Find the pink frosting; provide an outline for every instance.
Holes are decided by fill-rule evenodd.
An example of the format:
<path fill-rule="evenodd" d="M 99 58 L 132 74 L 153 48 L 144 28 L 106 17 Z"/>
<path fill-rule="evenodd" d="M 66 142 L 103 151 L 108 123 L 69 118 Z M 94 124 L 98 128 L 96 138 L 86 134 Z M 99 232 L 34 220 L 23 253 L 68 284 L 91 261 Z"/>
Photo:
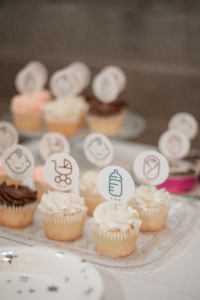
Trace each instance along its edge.
<path fill-rule="evenodd" d="M 37 166 L 33 172 L 31 176 L 32 180 L 35 182 L 39 183 L 44 186 L 49 187 L 49 186 L 45 178 L 44 173 L 44 166 Z"/>
<path fill-rule="evenodd" d="M 3 177 L 1 176 L 6 176 L 6 174 L 3 168 L 2 163 L 2 158 L 0 158 L 0 176 Z"/>
<path fill-rule="evenodd" d="M 41 92 L 30 94 L 20 94 L 13 97 L 11 103 L 11 111 L 18 113 L 28 113 L 43 112 L 45 104 L 51 100 L 53 98 L 48 90 L 45 90 L 39 91 Z"/>

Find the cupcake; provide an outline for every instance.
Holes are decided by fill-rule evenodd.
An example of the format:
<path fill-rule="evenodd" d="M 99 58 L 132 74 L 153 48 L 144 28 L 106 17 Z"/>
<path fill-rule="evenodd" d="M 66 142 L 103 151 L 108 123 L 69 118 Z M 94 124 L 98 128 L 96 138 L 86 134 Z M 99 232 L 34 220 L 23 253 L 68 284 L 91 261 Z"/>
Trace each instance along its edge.
<path fill-rule="evenodd" d="M 84 126 L 85 120 L 85 116 L 88 109 L 88 105 L 84 98 L 79 96 L 72 98 L 61 98 L 54 101 L 46 105 L 45 110 L 45 120 L 48 133 L 52 131 L 58 132 L 68 137 L 76 135 L 80 127 Z"/>
<path fill-rule="evenodd" d="M 8 186 L 4 182 L 0 187 L 0 224 L 4 226 L 15 228 L 20 227 L 25 227 L 33 222 L 34 215 L 37 205 L 37 192 L 32 190 L 27 187 L 23 186 L 18 186 L 12 185 Z"/>
<path fill-rule="evenodd" d="M 125 116 L 125 115 L 124 111 L 120 105 L 113 105 L 113 103 L 107 104 L 96 100 L 91 103 L 87 118 L 87 123 L 91 132 L 94 132 L 99 133 L 110 136 L 116 135 L 120 130 L 124 120 Z"/>
<path fill-rule="evenodd" d="M 95 242 L 95 248 L 98 252 L 116 257 L 126 256 L 130 254 L 134 251 L 139 230 L 142 222 L 139 219 L 139 215 L 137 211 L 131 207 L 126 205 L 122 203 L 115 205 L 115 203 L 111 203 L 106 201 L 97 206 L 94 212 L 93 216 L 94 217 L 90 219 L 90 223 Z"/>
<path fill-rule="evenodd" d="M 196 181 L 199 174 L 199 170 L 197 166 L 193 163 L 192 163 L 185 161 L 180 161 L 182 160 L 171 163 L 170 164 L 170 172 L 168 177 L 166 181 L 162 184 L 157 187 L 160 188 L 165 188 L 170 192 L 177 194 L 181 194 L 192 189 Z"/>
<path fill-rule="evenodd" d="M 43 116 L 45 104 L 49 102 L 51 99 L 51 94 L 46 90 L 44 90 L 37 93 L 29 94 L 20 94 L 13 97 L 12 99 L 10 108 L 13 115 L 13 118 L 15 125 L 18 130 L 27 131 L 33 131 L 41 129 L 41 128 L 43 124 Z"/>
<path fill-rule="evenodd" d="M 133 209 L 137 210 L 140 216 L 142 223 L 140 230 L 143 231 L 155 231 L 160 229 L 165 226 L 166 223 L 171 200 L 170 199 L 170 195 L 164 188 L 159 190 L 153 186 L 146 186 L 142 185 L 137 188 L 133 198 L 129 202 Z"/>
<path fill-rule="evenodd" d="M 101 195 L 98 190 L 97 185 L 97 179 L 99 172 L 95 170 L 89 170 L 84 173 L 80 181 L 79 188 L 80 194 L 82 198 L 83 196 L 85 200 L 85 204 L 88 208 L 88 213 L 89 215 L 93 215 L 93 213 L 96 207 L 101 203 L 105 201 L 105 200 Z"/>
<path fill-rule="evenodd" d="M 49 189 L 48 193 L 43 194 L 41 201 L 38 207 L 42 215 L 44 226 L 46 236 L 51 239 L 63 241 L 72 240 L 80 237 L 82 234 L 84 223 L 87 212 L 87 208 L 85 205 L 84 198 L 80 197 L 76 194 L 72 193 L 64 193 L 57 191 L 51 192 Z"/>

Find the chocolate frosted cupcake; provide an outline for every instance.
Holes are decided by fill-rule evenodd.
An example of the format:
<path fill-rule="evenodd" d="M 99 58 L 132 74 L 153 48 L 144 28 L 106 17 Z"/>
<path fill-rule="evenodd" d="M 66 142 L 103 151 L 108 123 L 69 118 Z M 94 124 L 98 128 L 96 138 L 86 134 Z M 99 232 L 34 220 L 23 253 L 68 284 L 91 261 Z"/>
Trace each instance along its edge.
<path fill-rule="evenodd" d="M 36 209 L 37 205 L 37 192 L 30 189 L 28 187 L 22 186 L 15 187 L 15 185 L 8 186 L 5 182 L 0 186 L 0 224 L 9 227 L 23 227 L 28 225 L 33 222 L 34 213 Z"/>
<path fill-rule="evenodd" d="M 91 103 L 90 108 L 88 113 L 87 122 L 91 132 L 96 132 L 107 135 L 111 136 L 116 135 L 119 131 L 124 120 L 125 116 L 125 102 L 121 100 L 117 100 L 112 103 L 106 104 L 108 103 L 101 103 L 100 101 L 96 100 Z"/>

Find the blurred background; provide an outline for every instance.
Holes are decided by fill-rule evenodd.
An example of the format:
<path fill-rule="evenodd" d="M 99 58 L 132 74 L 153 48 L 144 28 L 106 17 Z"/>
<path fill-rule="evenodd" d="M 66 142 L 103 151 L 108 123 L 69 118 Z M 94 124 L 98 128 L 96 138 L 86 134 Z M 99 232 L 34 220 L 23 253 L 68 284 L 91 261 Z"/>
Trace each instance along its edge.
<path fill-rule="evenodd" d="M 94 76 L 101 68 L 108 64 L 115 64 L 122 68 L 127 75 L 128 83 L 123 95 L 128 102 L 131 110 L 143 116 L 147 123 L 146 131 L 134 141 L 156 145 L 160 134 L 167 128 L 167 124 L 171 116 L 180 111 L 186 111 L 194 115 L 200 123 L 200 1 L 188 0 L 151 0 L 147 1 L 139 0 L 84 0 L 70 0 L 10 1 L 2 0 L 0 6 L 0 115 L 8 111 L 11 98 L 16 92 L 14 85 L 15 74 L 30 60 L 38 60 L 44 63 L 51 74 L 56 70 L 66 66 L 73 61 L 84 61 L 91 69 Z M 200 132 L 191 144 L 196 147 L 200 147 Z"/>

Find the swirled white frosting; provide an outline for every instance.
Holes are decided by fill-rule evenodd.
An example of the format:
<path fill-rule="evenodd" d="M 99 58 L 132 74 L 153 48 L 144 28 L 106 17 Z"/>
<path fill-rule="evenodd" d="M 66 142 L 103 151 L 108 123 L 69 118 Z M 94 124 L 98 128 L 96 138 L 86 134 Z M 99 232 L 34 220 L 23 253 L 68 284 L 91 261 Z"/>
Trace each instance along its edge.
<path fill-rule="evenodd" d="M 95 170 L 87 170 L 83 175 L 80 181 L 79 187 L 82 191 L 91 193 L 92 194 L 99 194 L 97 186 L 97 179 L 99 172 Z"/>
<path fill-rule="evenodd" d="M 157 206 L 161 204 L 166 204 L 170 202 L 170 194 L 164 188 L 158 190 L 156 187 L 152 186 L 148 186 L 142 185 L 137 188 L 133 197 L 130 202 L 134 204 L 134 203 L 137 204 L 144 206 Z"/>
<path fill-rule="evenodd" d="M 84 113 L 88 110 L 89 106 L 85 99 L 81 96 L 76 96 L 78 97 L 68 98 L 60 98 L 47 104 L 46 104 L 44 113 L 46 122 L 47 121 L 56 121 L 58 120 L 62 122 L 67 120 L 74 121 L 78 120 L 83 113 Z"/>
<path fill-rule="evenodd" d="M 129 229 L 133 226 L 136 228 L 140 227 L 141 223 L 139 219 L 139 213 L 134 209 L 130 206 L 125 206 L 127 205 L 123 203 L 117 204 L 115 211 L 115 203 L 111 203 L 107 201 L 106 201 L 97 206 L 95 210 L 94 209 L 93 218 L 94 222 L 99 224 L 101 230 L 109 231 L 110 230 L 117 231 L 115 230 L 125 231 Z"/>
<path fill-rule="evenodd" d="M 56 215 L 57 216 L 63 216 L 72 214 L 77 213 L 81 211 L 85 208 L 85 203 L 84 198 L 77 195 L 78 194 L 70 193 L 64 193 L 57 191 L 53 191 L 48 190 L 48 193 L 44 193 L 42 196 L 41 201 L 38 207 L 41 212 L 44 213 L 51 213 Z"/>

